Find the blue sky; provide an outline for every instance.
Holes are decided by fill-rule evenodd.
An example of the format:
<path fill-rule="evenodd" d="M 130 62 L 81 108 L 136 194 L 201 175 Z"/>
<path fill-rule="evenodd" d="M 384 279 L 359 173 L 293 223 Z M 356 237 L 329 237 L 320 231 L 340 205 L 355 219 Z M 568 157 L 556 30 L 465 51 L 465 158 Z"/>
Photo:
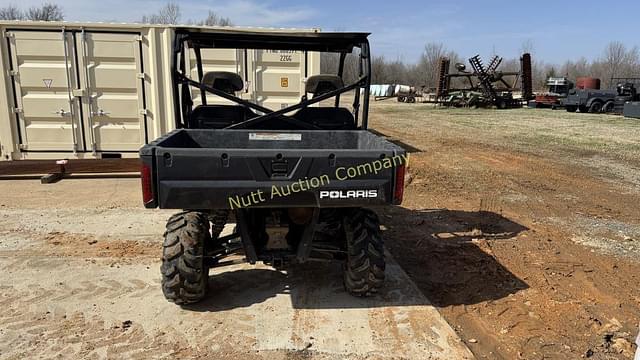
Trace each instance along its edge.
<path fill-rule="evenodd" d="M 606 44 L 613 40 L 621 41 L 630 47 L 640 44 L 640 38 L 637 34 L 637 18 L 640 13 L 640 1 L 620 0 L 614 2 L 585 0 L 579 2 L 570 0 L 558 1 L 537 0 L 526 5 L 519 1 L 484 0 L 480 1 L 384 1 L 352 2 L 333 0 L 310 1 L 298 0 L 271 1 L 267 0 L 179 0 L 183 20 L 204 18 L 209 8 L 230 19 L 237 25 L 277 27 L 319 27 L 325 30 L 364 31 L 371 32 L 373 51 L 391 59 L 399 58 L 408 62 L 417 61 L 425 42 L 440 42 L 465 57 L 480 54 L 486 57 L 494 52 L 505 57 L 517 57 L 524 41 L 532 42 L 536 59 L 557 63 L 584 56 L 590 59 L 600 56 Z M 143 14 L 154 12 L 165 4 L 167 0 L 47 0 L 62 5 L 68 21 L 137 21 Z M 39 0 L 22 0 L 14 3 L 24 7 L 43 3 Z M 607 8 L 607 4 L 615 5 L 615 9 Z"/>

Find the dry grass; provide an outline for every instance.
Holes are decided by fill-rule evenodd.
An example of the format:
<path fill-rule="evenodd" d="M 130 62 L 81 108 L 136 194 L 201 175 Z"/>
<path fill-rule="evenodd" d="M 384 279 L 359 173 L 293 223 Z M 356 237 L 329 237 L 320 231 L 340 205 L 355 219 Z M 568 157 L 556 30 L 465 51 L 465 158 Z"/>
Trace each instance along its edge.
<path fill-rule="evenodd" d="M 593 115 L 541 109 L 517 109 L 500 111 L 487 109 L 450 109 L 421 104 L 413 105 L 387 101 L 372 103 L 372 128 L 378 124 L 417 129 L 430 135 L 468 135 L 468 141 L 510 147 L 520 151 L 537 154 L 555 152 L 571 154 L 573 160 L 595 157 L 627 162 L 636 166 L 640 166 L 640 120 L 610 115 Z"/>

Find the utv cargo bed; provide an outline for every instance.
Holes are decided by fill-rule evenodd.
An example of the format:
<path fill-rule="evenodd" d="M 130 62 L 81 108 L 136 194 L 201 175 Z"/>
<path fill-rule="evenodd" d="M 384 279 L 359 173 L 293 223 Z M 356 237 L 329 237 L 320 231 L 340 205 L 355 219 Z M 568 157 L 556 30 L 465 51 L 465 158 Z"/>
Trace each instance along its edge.
<path fill-rule="evenodd" d="M 246 207 L 340 207 L 381 205 L 397 203 L 393 200 L 403 195 L 394 190 L 399 176 L 403 176 L 406 154 L 402 148 L 365 130 L 298 130 L 294 131 L 268 130 L 181 129 L 172 132 L 143 147 L 140 151 L 143 167 L 143 181 L 151 182 L 151 194 L 144 194 L 146 208 L 197 209 L 224 209 Z"/>

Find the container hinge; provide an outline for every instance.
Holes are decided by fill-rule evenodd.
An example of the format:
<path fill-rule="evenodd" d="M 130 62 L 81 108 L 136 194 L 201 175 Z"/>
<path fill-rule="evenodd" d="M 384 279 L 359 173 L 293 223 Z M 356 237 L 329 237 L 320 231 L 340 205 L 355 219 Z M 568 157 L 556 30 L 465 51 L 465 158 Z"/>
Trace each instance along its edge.
<path fill-rule="evenodd" d="M 23 109 L 18 107 L 14 108 L 13 107 L 12 112 L 18 114 L 23 112 Z"/>
<path fill-rule="evenodd" d="M 7 70 L 8 75 L 11 77 L 19 75 L 19 72 L 16 70 Z"/>
<path fill-rule="evenodd" d="M 14 38 L 15 36 L 15 34 L 11 32 L 5 32 L 4 35 L 4 37 L 9 38 Z"/>
<path fill-rule="evenodd" d="M 143 39 L 142 35 L 139 35 L 135 36 L 135 41 L 136 41 L 140 42 L 144 40 Z"/>
<path fill-rule="evenodd" d="M 25 150 L 27 149 L 27 145 L 25 144 L 19 144 L 18 146 L 20 150 Z"/>
<path fill-rule="evenodd" d="M 146 76 L 146 74 L 144 73 L 137 73 L 136 76 L 138 79 L 142 79 L 144 80 Z"/>
<path fill-rule="evenodd" d="M 141 109 L 140 111 L 139 109 L 139 114 L 142 115 L 146 115 L 144 116 L 148 115 L 148 110 L 146 109 Z"/>

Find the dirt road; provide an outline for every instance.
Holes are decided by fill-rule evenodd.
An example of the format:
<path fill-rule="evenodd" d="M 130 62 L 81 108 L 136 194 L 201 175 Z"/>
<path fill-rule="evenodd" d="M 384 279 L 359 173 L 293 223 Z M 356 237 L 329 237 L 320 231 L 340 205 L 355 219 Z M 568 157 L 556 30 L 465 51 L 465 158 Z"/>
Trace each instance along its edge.
<path fill-rule="evenodd" d="M 159 285 L 159 260 L 164 222 L 172 212 L 146 210 L 140 207 L 139 180 L 135 179 L 93 180 L 68 180 L 45 186 L 36 181 L 0 181 L 0 270 L 4 277 L 0 284 L 0 358 L 19 359 L 28 357 L 63 358 L 146 358 L 152 357 L 238 359 L 469 359 L 473 356 L 451 328 L 393 260 L 388 264 L 388 282 L 383 293 L 374 299 L 356 299 L 343 291 L 340 264 L 308 264 L 281 272 L 262 266 L 236 265 L 214 270 L 210 281 L 209 298 L 202 303 L 184 309 L 169 303 L 163 298 Z"/>
<path fill-rule="evenodd" d="M 411 182 L 406 192 L 403 207 L 384 211 L 386 245 L 427 297 L 432 300 L 479 358 L 518 359 L 631 359 L 640 318 L 640 126 L 637 120 L 605 115 L 571 114 L 561 111 L 523 109 L 506 111 L 434 109 L 430 106 L 386 103 L 374 103 L 373 128 L 391 137 L 413 151 L 410 164 Z"/>

